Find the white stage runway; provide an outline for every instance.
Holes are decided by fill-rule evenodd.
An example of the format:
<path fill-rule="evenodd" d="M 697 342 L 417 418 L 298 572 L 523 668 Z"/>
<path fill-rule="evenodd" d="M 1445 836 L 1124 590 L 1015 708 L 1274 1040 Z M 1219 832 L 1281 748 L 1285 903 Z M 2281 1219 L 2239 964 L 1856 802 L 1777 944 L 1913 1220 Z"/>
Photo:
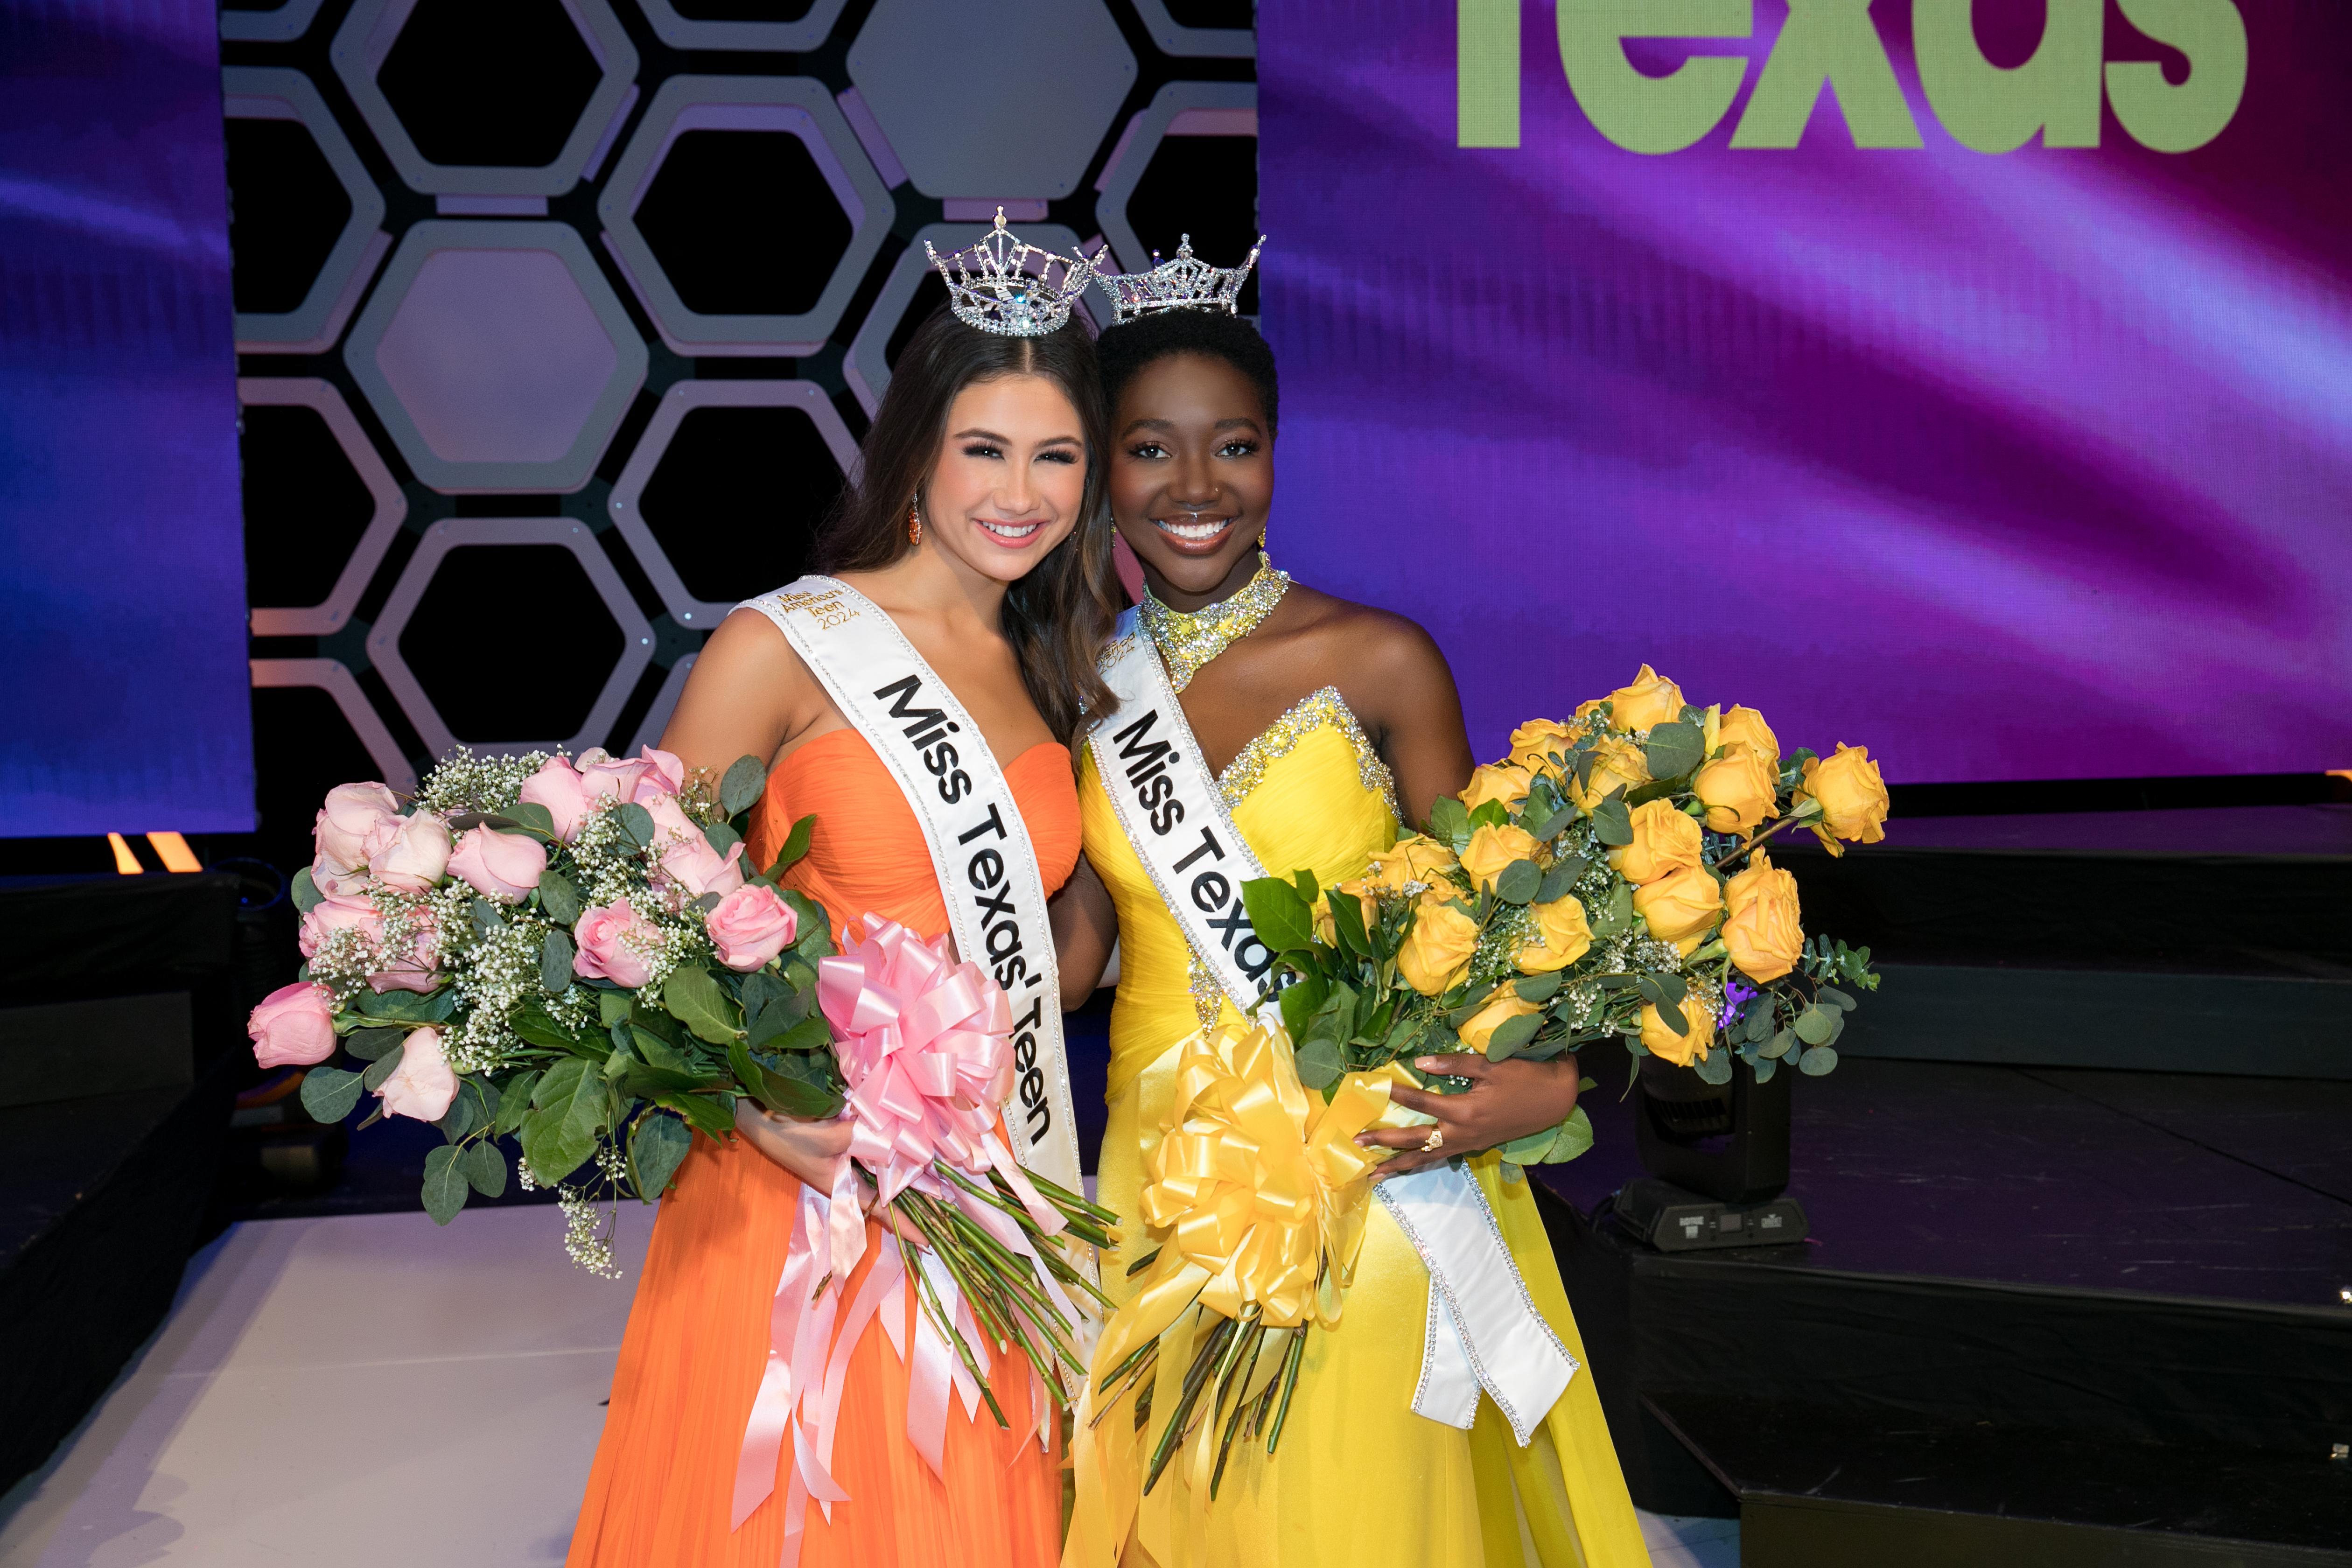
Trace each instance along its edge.
<path fill-rule="evenodd" d="M 193 1259 L 170 1318 L 58 1455 L 0 1500 L 0 1568 L 129 1568 L 157 1563 L 218 1568 L 282 1563 L 315 1568 L 495 1568 L 562 1563 L 593 1447 L 653 1211 L 630 1204 L 621 1213 L 619 1282 L 585 1277 L 562 1252 L 561 1222 L 552 1207 L 469 1210 L 441 1233 L 423 1213 L 253 1222 L 234 1226 Z M 1736 1522 L 1643 1516 L 1655 1568 L 1737 1568 Z"/>

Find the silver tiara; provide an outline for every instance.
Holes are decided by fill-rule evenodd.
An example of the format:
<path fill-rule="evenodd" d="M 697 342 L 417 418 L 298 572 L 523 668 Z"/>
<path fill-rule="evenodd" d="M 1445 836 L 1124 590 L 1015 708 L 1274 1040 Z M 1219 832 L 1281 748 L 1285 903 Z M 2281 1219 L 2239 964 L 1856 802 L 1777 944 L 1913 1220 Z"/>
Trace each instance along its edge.
<path fill-rule="evenodd" d="M 942 258 L 928 240 L 925 250 L 949 288 L 950 310 L 957 318 L 985 332 L 1015 337 L 1044 336 L 1060 329 L 1068 320 L 1073 306 L 1097 276 L 1090 261 L 1067 258 L 1020 241 L 1006 227 L 1003 206 L 998 207 L 992 232 L 972 246 Z"/>
<path fill-rule="evenodd" d="M 1148 315 L 1176 309 L 1205 309 L 1237 314 L 1236 300 L 1266 240 L 1264 235 L 1237 268 L 1218 268 L 1195 258 L 1186 233 L 1174 258 L 1162 263 L 1157 251 L 1151 253 L 1155 266 L 1149 271 L 1132 274 L 1100 274 L 1102 282 L 1111 293 L 1115 307 L 1114 324 L 1122 324 Z"/>

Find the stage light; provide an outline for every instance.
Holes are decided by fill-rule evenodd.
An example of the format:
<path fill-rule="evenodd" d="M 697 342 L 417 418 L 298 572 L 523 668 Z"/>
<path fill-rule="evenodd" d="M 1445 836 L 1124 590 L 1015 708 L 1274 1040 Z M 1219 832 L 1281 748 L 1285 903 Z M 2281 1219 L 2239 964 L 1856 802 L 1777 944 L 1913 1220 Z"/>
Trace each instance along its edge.
<path fill-rule="evenodd" d="M 203 869 L 201 862 L 188 846 L 183 835 L 176 832 L 150 832 L 146 837 L 168 871 L 176 873 L 197 872 Z"/>
<path fill-rule="evenodd" d="M 121 875 L 142 875 L 143 868 L 121 834 L 110 831 L 107 837 L 113 853 L 116 868 Z"/>

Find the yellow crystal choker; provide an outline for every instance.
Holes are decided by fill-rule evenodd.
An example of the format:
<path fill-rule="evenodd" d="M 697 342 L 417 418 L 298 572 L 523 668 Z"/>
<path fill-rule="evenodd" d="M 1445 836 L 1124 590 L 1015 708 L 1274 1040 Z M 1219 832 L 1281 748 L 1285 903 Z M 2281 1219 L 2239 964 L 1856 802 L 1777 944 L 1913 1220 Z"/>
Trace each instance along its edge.
<path fill-rule="evenodd" d="M 1174 611 L 1157 599 L 1147 588 L 1139 606 L 1140 618 L 1168 664 L 1172 689 L 1181 693 L 1199 670 L 1230 646 L 1256 628 L 1278 605 L 1292 583 L 1287 574 L 1275 569 L 1262 549 L 1259 570 L 1245 585 L 1224 600 L 1192 612 Z"/>

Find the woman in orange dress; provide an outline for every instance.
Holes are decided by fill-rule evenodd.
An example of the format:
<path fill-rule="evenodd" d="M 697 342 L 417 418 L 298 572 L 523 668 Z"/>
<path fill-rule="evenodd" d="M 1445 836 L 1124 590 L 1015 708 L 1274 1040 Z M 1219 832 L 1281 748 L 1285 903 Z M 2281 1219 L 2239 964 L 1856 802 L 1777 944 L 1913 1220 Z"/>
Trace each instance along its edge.
<path fill-rule="evenodd" d="M 794 1556 L 807 1568 L 959 1563 L 960 1568 L 1030 1568 L 1056 1562 L 1061 1540 L 1061 1454 L 1041 1450 L 1027 1369 L 1016 1351 L 991 1381 L 1011 1428 L 950 1405 L 942 1475 L 936 1475 L 908 1437 L 908 1370 L 874 1320 L 853 1348 L 829 1471 L 851 1500 L 804 1508 L 802 1536 L 787 1532 L 787 1486 L 796 1460 L 788 1436 L 767 1499 L 730 1529 L 739 1457 L 769 1350 L 771 1310 L 804 1180 L 824 1188 L 848 1145 L 848 1122 L 795 1122 L 745 1101 L 725 1143 L 699 1136 L 660 1206 L 568 1563 L 571 1568 L 773 1568 Z M 864 448 L 861 478 L 818 542 L 824 568 L 877 605 L 964 707 L 1003 771 L 1050 894 L 1073 870 L 1082 837 L 1068 744 L 1085 710 L 1107 700 L 1094 661 L 1117 605 L 1101 491 L 1102 415 L 1090 340 L 1075 321 L 1036 336 L 985 332 L 941 310 L 905 349 Z M 740 610 L 720 626 L 698 660 L 661 745 L 713 774 L 744 753 L 774 760 L 749 846 L 752 863 L 769 864 L 797 817 L 816 815 L 812 847 L 787 879 L 826 909 L 837 934 L 870 910 L 931 940 L 949 931 L 948 910 L 919 824 L 894 776 L 773 623 L 758 611 Z M 871 1218 L 865 1260 L 843 1289 L 852 1300 L 882 1252 Z"/>

